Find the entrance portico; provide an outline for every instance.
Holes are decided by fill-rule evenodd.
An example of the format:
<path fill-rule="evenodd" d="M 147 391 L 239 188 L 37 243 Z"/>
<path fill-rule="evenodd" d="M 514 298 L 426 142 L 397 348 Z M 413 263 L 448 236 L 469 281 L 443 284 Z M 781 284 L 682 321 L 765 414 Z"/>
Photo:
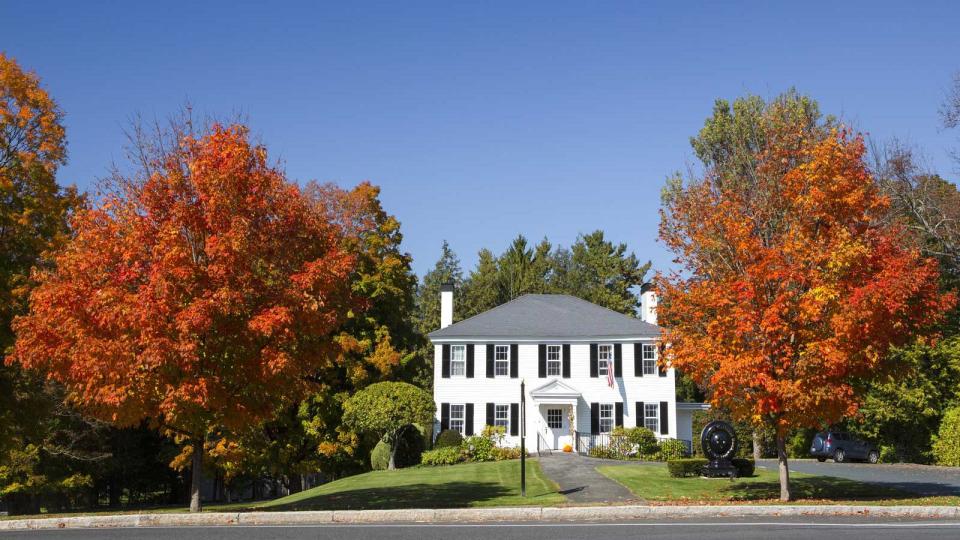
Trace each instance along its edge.
<path fill-rule="evenodd" d="M 567 444 L 574 446 L 574 431 L 577 424 L 576 414 L 581 395 L 579 391 L 557 379 L 555 379 L 531 391 L 530 397 L 538 413 L 536 420 L 536 428 L 540 446 L 546 445 L 550 450 L 560 450 Z"/>

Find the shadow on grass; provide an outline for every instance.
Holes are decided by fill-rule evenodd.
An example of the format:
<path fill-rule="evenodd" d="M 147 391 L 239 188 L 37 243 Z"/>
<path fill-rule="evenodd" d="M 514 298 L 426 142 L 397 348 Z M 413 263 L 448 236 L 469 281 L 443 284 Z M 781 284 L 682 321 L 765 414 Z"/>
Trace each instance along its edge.
<path fill-rule="evenodd" d="M 790 483 L 791 494 L 794 499 L 840 500 L 905 499 L 916 498 L 916 494 L 901 489 L 838 478 L 821 476 L 813 478 L 791 478 Z M 717 490 L 735 500 L 754 500 L 777 499 L 780 494 L 780 486 L 778 481 L 760 481 L 746 479 Z"/>
<path fill-rule="evenodd" d="M 394 487 L 372 488 L 363 488 L 319 495 L 283 505 L 271 506 L 265 510 L 331 510 L 435 508 L 464 507 L 504 497 L 518 496 L 518 494 L 497 484 L 477 482 L 452 482 L 437 484 L 414 484 Z"/>

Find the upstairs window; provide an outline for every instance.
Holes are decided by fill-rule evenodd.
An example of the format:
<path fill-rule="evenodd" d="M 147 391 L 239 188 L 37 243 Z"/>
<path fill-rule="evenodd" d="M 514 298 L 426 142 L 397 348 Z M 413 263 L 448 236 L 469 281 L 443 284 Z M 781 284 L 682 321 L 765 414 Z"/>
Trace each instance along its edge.
<path fill-rule="evenodd" d="M 510 345 L 496 345 L 494 353 L 495 366 L 495 375 L 500 376 L 509 376 L 510 356 Z"/>
<path fill-rule="evenodd" d="M 465 376 L 466 358 L 466 345 L 451 345 L 450 370 L 451 376 Z"/>
<path fill-rule="evenodd" d="M 607 376 L 610 365 L 613 359 L 613 346 L 608 344 L 606 345 L 598 345 L 598 375 L 603 376 Z"/>
<path fill-rule="evenodd" d="M 561 376 L 562 370 L 561 345 L 547 345 L 547 376 Z"/>
<path fill-rule="evenodd" d="M 643 375 L 653 375 L 657 374 L 656 348 L 654 344 L 643 344 L 642 348 L 643 360 Z"/>
<path fill-rule="evenodd" d="M 614 404 L 600 404 L 599 411 L 599 429 L 600 433 L 607 433 L 611 432 L 614 426 Z"/>
<path fill-rule="evenodd" d="M 655 403 L 644 403 L 644 426 L 655 433 L 659 433 L 659 405 Z"/>

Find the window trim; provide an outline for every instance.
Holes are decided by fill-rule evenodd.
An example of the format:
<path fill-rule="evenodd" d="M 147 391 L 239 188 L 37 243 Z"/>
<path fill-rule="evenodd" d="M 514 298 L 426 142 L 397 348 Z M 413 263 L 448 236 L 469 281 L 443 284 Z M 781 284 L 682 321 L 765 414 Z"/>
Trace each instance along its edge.
<path fill-rule="evenodd" d="M 494 403 L 494 416 L 492 424 L 494 426 L 504 426 L 506 434 L 510 434 L 511 422 L 511 404 L 498 404 Z M 502 407 L 505 412 L 504 418 L 498 418 L 498 415 Z M 502 420 L 502 424 L 498 423 Z"/>
<path fill-rule="evenodd" d="M 615 403 L 599 403 L 598 427 L 599 433 L 611 433 L 615 425 Z M 604 430 L 604 426 L 605 420 L 609 422 L 609 426 L 608 429 Z M 605 408 L 608 408 L 609 416 L 604 416 Z"/>
<path fill-rule="evenodd" d="M 643 375 L 657 375 L 657 365 L 656 344 L 643 343 L 642 346 L 642 365 Z M 647 356 L 648 350 L 651 354 L 650 358 Z"/>
<path fill-rule="evenodd" d="M 450 346 L 450 377 L 466 377 L 466 370 L 467 346 L 464 344 L 456 344 Z M 454 359 L 455 351 L 462 351 L 462 355 L 461 359 L 457 360 Z M 461 372 L 457 373 L 455 366 L 459 366 Z"/>
<path fill-rule="evenodd" d="M 562 376 L 562 366 L 563 360 L 562 345 L 550 344 L 546 346 L 546 376 Z M 556 352 L 556 359 L 551 359 L 551 353 Z"/>
<path fill-rule="evenodd" d="M 598 344 L 597 351 L 597 371 L 598 377 L 607 377 L 609 369 L 613 369 L 614 355 L 614 344 Z M 608 348 L 609 354 L 608 360 L 603 358 L 602 359 L 604 347 Z"/>
<path fill-rule="evenodd" d="M 466 403 L 450 403 L 449 424 L 448 428 L 457 431 L 462 435 L 465 435 L 466 419 Z M 459 429 L 454 428 L 454 422 L 455 420 L 454 411 L 455 407 L 461 407 L 462 417 L 456 418 L 461 424 Z"/>
<path fill-rule="evenodd" d="M 494 344 L 494 377 L 510 377 L 511 353 L 511 345 Z M 497 354 L 502 350 L 506 351 L 506 355 L 505 359 L 498 359 Z M 505 365 L 503 374 L 498 371 L 501 364 Z"/>
<path fill-rule="evenodd" d="M 659 408 L 660 409 L 659 403 L 644 403 L 644 411 L 643 426 L 651 430 L 656 434 L 659 434 L 660 428 Z M 647 419 L 652 419 L 655 425 L 652 427 L 647 424 Z M 653 415 L 648 414 L 651 409 L 653 411 Z"/>

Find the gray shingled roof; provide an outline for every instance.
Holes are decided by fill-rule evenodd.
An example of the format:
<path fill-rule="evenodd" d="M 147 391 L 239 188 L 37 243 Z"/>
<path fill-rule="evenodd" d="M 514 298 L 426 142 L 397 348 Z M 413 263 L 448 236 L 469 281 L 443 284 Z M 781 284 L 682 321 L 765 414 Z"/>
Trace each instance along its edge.
<path fill-rule="evenodd" d="M 527 294 L 497 307 L 429 334 L 430 339 L 447 338 L 553 338 L 558 339 L 608 337 L 655 337 L 660 335 L 659 327 L 622 314 L 572 296 L 556 294 Z"/>

